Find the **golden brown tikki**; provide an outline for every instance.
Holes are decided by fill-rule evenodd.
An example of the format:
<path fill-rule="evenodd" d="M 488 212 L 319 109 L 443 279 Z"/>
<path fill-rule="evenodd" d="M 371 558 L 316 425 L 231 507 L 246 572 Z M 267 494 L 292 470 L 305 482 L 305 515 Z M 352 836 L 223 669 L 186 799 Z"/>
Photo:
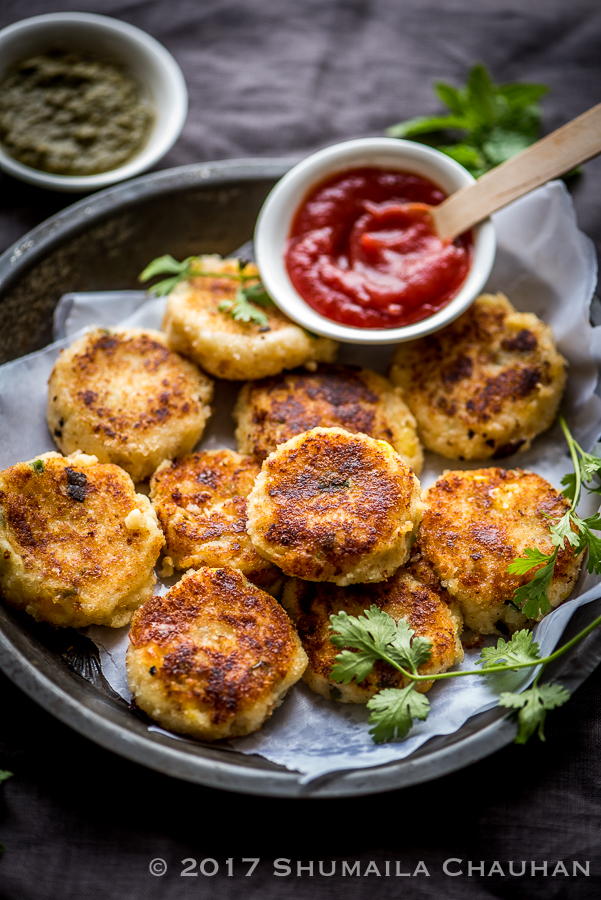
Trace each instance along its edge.
<path fill-rule="evenodd" d="M 178 284 L 170 293 L 163 325 L 170 346 L 196 362 L 211 375 L 228 380 L 241 380 L 262 378 L 302 365 L 313 365 L 321 361 L 333 361 L 338 345 L 332 340 L 311 335 L 289 319 L 275 306 L 256 303 L 239 311 L 240 301 L 237 297 L 241 284 L 238 275 L 256 276 L 256 280 L 247 280 L 244 284 L 250 287 L 259 283 L 258 269 L 251 263 L 242 264 L 236 259 L 223 259 L 215 255 L 197 257 L 193 264 L 199 274 Z"/>
<path fill-rule="evenodd" d="M 386 579 L 408 558 L 410 546 L 421 517 L 423 507 L 419 482 L 412 471 L 388 443 L 360 434 L 352 434 L 339 428 L 316 428 L 288 440 L 267 457 L 248 499 L 248 531 L 258 552 L 290 575 L 313 581 L 332 581 L 341 585 Z"/>
<path fill-rule="evenodd" d="M 431 657 L 418 670 L 421 675 L 443 672 L 462 661 L 464 655 L 460 638 L 462 619 L 458 606 L 436 582 L 423 573 L 424 565 L 418 562 L 401 568 L 386 582 L 341 587 L 290 579 L 285 584 L 282 602 L 295 624 L 309 661 L 303 679 L 313 691 L 327 698 L 346 703 L 365 703 L 383 688 L 402 688 L 409 680 L 391 666 L 381 661 L 376 662 L 370 675 L 359 683 L 340 684 L 332 680 L 331 675 L 339 649 L 331 643 L 330 616 L 344 612 L 350 616 L 360 616 L 373 605 L 387 613 L 397 622 L 404 618 L 417 636 L 425 638 L 432 643 Z M 422 682 L 416 689 L 423 693 L 431 686 L 431 682 Z"/>
<path fill-rule="evenodd" d="M 80 449 L 96 455 L 100 461 L 116 463 L 126 469 L 136 482 L 147 478 L 163 460 L 190 452 L 201 436 L 210 413 L 213 384 L 197 367 L 168 348 L 165 337 L 159 332 L 139 329 L 119 330 L 95 329 L 76 341 L 60 355 L 50 376 L 47 418 L 50 430 L 59 449 L 66 453 Z"/>
<path fill-rule="evenodd" d="M 152 595 L 155 579 L 153 568 L 164 541 L 149 499 L 136 493 L 130 475 L 115 465 L 98 463 L 95 457 L 78 453 L 65 458 L 56 453 L 47 453 L 29 462 L 19 463 L 0 473 L 0 588 L 6 601 L 36 618 L 60 626 L 82 627 L 93 623 L 117 627 L 128 624 L 134 610 Z"/>
<path fill-rule="evenodd" d="M 508 470 L 493 467 L 469 471 L 454 471 L 443 474 L 426 494 L 426 509 L 419 533 L 419 545 L 446 589 L 460 604 L 466 626 L 483 634 L 507 634 L 525 626 L 528 620 L 513 604 L 515 590 L 533 579 L 536 569 L 522 575 L 507 573 L 507 566 L 517 557 L 525 557 L 525 548 L 533 548 L 550 555 L 554 550 L 549 529 L 570 508 L 567 500 L 539 475 L 518 469 Z M 551 606 L 556 607 L 568 597 L 576 583 L 582 559 L 567 542 L 559 552 L 553 578 L 548 591 Z"/>
<path fill-rule="evenodd" d="M 236 435 L 240 452 L 251 454 L 261 461 L 280 444 L 298 434 L 316 427 L 340 427 L 352 433 L 360 432 L 389 443 L 418 475 L 423 465 L 423 453 L 417 436 L 415 419 L 402 398 L 402 392 L 381 376 L 369 370 L 351 366 L 333 365 L 322 365 L 316 372 L 296 371 L 249 383 L 242 387 L 234 413 L 237 424 Z"/>
<path fill-rule="evenodd" d="M 307 660 L 293 625 L 284 610 L 271 596 L 254 586 L 236 568 L 202 568 L 187 573 L 166 595 L 153 597 L 135 614 L 130 631 L 130 644 L 126 658 L 129 687 L 138 706 L 165 728 L 210 741 L 249 734 L 259 728 L 281 702 L 288 691 L 302 676 Z"/>
<path fill-rule="evenodd" d="M 230 565 L 242 571 L 250 581 L 271 593 L 277 592 L 283 580 L 281 571 L 258 555 L 246 531 L 246 499 L 259 472 L 259 465 L 251 458 L 226 449 L 200 452 L 161 465 L 150 480 L 150 496 L 166 539 L 165 552 L 177 569 Z"/>
<path fill-rule="evenodd" d="M 465 314 L 442 330 L 419 340 L 401 344 L 396 352 L 390 372 L 391 381 L 402 388 L 407 402 L 417 421 L 419 434 L 426 447 L 446 457 L 465 459 L 500 458 L 529 448 L 534 437 L 549 428 L 555 417 L 565 385 L 567 362 L 556 350 L 550 328 L 531 313 L 518 313 L 503 294 L 480 296 Z"/>

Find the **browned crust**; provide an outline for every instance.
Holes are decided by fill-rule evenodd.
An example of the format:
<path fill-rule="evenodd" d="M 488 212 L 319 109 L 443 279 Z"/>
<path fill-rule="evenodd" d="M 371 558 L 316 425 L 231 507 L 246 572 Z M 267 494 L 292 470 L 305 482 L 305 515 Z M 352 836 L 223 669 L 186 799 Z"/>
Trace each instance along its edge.
<path fill-rule="evenodd" d="M 26 568 L 54 581 L 64 581 L 66 586 L 80 592 L 93 585 L 96 590 L 105 578 L 113 579 L 113 565 L 127 566 L 135 562 L 137 549 L 148 541 L 147 531 L 128 530 L 124 524 L 125 517 L 136 507 L 133 484 L 127 474 L 113 464 L 99 464 L 79 468 L 62 457 L 44 460 L 44 471 L 38 474 L 28 463 L 19 463 L 0 474 L 0 504 L 5 520 L 6 537 L 16 553 L 22 557 Z M 80 485 L 74 484 L 73 474 L 79 475 Z"/>
<path fill-rule="evenodd" d="M 244 401 L 252 407 L 252 433 L 249 437 L 252 446 L 247 449 L 261 462 L 280 444 L 294 436 L 318 426 L 343 428 L 350 432 L 360 432 L 392 442 L 393 432 L 378 408 L 382 396 L 370 387 L 369 374 L 357 367 L 337 365 L 321 365 L 316 373 L 299 370 L 249 383 L 243 390 Z"/>
<path fill-rule="evenodd" d="M 481 606 L 493 608 L 512 601 L 516 589 L 532 580 L 539 566 L 524 575 L 510 574 L 506 569 L 511 560 L 524 555 L 525 547 L 534 547 L 546 554 L 554 552 L 548 525 L 557 521 L 569 508 L 569 503 L 542 476 L 519 469 L 514 470 L 492 467 L 470 471 L 445 472 L 429 490 L 426 497 L 427 505 L 419 532 L 419 543 L 443 582 L 456 579 L 457 587 L 452 594 L 474 594 Z M 553 582 L 563 581 L 574 568 L 575 552 L 566 542 L 558 555 Z M 499 509 L 495 504 L 495 490 L 508 487 L 518 487 L 519 503 Z"/>
<path fill-rule="evenodd" d="M 550 329 L 533 315 L 517 313 L 504 295 L 483 295 L 458 319 L 440 331 L 400 347 L 391 368 L 390 378 L 405 391 L 407 403 L 417 419 L 421 438 L 430 448 L 447 456 L 470 459 L 501 458 L 529 446 L 533 437 L 549 427 L 555 415 L 566 379 L 566 362 L 555 348 Z M 519 329 L 519 322 L 530 325 Z"/>
<path fill-rule="evenodd" d="M 246 531 L 247 519 L 247 498 L 260 468 L 253 459 L 230 450 L 199 452 L 173 461 L 161 467 L 153 476 L 150 483 L 151 499 L 166 538 L 166 552 L 174 561 L 177 567 L 184 569 L 201 565 L 217 566 L 225 563 L 241 570 L 254 583 L 269 591 L 281 577 L 281 571 L 258 555 Z"/>
<path fill-rule="evenodd" d="M 134 649 L 147 651 L 166 698 L 178 707 L 193 706 L 208 711 L 213 724 L 218 725 L 251 708 L 256 701 L 275 689 L 288 676 L 290 668 L 298 653 L 298 640 L 287 614 L 274 599 L 248 582 L 240 572 L 231 568 L 211 569 L 204 567 L 188 574 L 163 597 L 154 597 L 134 614 L 129 638 Z"/>
<path fill-rule="evenodd" d="M 77 409 L 77 415 L 87 423 L 92 433 L 114 444 L 123 445 L 160 425 L 167 426 L 175 421 L 195 417 L 201 412 L 201 402 L 198 393 L 199 388 L 208 389 L 209 381 L 190 364 L 168 348 L 162 338 L 146 333 L 115 332 L 99 329 L 88 335 L 81 351 L 75 353 L 69 362 L 69 376 L 72 382 L 69 387 L 69 403 Z M 136 394 L 134 403 L 115 408 L 113 400 L 109 400 L 112 380 L 111 371 L 119 371 L 121 378 L 128 370 L 135 379 L 138 363 L 142 368 L 143 377 L 156 376 L 156 386 L 154 390 Z M 51 404 L 58 402 L 53 396 L 54 380 L 52 374 L 49 385 Z M 54 430 L 54 436 L 60 447 L 62 435 L 59 428 Z M 84 384 L 84 388 L 75 391 L 75 384 Z M 139 358 L 132 366 L 133 357 Z"/>
<path fill-rule="evenodd" d="M 284 552 L 285 560 L 279 563 L 286 573 L 319 580 L 330 575 L 339 575 L 356 561 L 369 555 L 375 548 L 384 547 L 394 540 L 400 522 L 411 519 L 418 484 L 412 472 L 396 454 L 364 435 L 352 435 L 339 429 L 315 430 L 305 434 L 297 446 L 283 445 L 264 461 L 262 472 L 266 480 L 269 508 L 269 523 L 261 534 L 266 546 L 273 546 Z"/>

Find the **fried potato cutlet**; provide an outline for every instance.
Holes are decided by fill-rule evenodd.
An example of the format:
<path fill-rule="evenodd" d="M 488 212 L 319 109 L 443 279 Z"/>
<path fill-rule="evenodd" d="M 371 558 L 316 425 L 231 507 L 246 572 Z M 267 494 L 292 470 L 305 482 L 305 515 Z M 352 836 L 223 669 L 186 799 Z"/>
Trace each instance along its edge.
<path fill-rule="evenodd" d="M 280 444 L 298 434 L 316 427 L 340 427 L 352 433 L 360 432 L 389 443 L 418 475 L 423 465 L 423 453 L 417 436 L 415 419 L 404 402 L 400 389 L 394 387 L 384 378 L 369 370 L 351 366 L 323 365 L 316 372 L 298 371 L 286 373 L 256 382 L 249 382 L 241 390 L 234 413 L 237 424 L 236 436 L 240 452 L 247 453 L 262 461 Z"/>
<path fill-rule="evenodd" d="M 164 541 L 152 506 L 145 496 L 136 493 L 130 476 L 116 465 L 98 463 L 95 457 L 77 453 L 65 458 L 53 452 L 13 466 L 0 473 L 0 590 L 9 604 L 53 625 L 80 627 L 93 624 L 121 627 L 130 621 L 133 611 L 152 595 L 155 579 L 153 568 Z"/>
<path fill-rule="evenodd" d="M 259 465 L 250 457 L 241 455 L 232 450 L 202 451 L 161 465 L 150 480 L 150 496 L 166 539 L 165 551 L 178 569 L 229 565 L 242 571 L 251 582 L 271 593 L 277 592 L 284 580 L 281 571 L 258 555 L 246 531 L 246 499 L 259 472 Z"/>
<path fill-rule="evenodd" d="M 134 615 L 126 661 L 129 687 L 138 706 L 163 727 L 209 741 L 245 735 L 257 730 L 281 702 L 288 691 L 302 676 L 307 660 L 293 625 L 280 605 L 269 595 L 255 587 L 236 568 L 202 568 L 187 573 L 165 596 L 152 598 Z"/>
<path fill-rule="evenodd" d="M 386 579 L 408 558 L 410 546 L 422 514 L 421 487 L 413 472 L 388 443 L 360 434 L 352 434 L 340 428 L 316 428 L 293 438 L 281 445 L 267 457 L 248 499 L 248 531 L 258 552 L 290 575 L 313 581 L 332 581 L 341 585 Z"/>
<path fill-rule="evenodd" d="M 419 340 L 401 344 L 396 352 L 390 371 L 391 382 L 402 388 L 408 405 L 417 420 L 419 436 L 426 447 L 446 457 L 462 459 L 497 459 L 529 448 L 534 437 L 549 428 L 555 417 L 565 385 L 567 362 L 556 350 L 550 328 L 531 313 L 518 313 L 503 294 L 480 296 L 465 314 L 442 330 Z"/>
<path fill-rule="evenodd" d="M 238 259 L 222 259 L 218 256 L 201 256 L 195 263 L 200 275 L 179 283 L 169 295 L 166 312 L 162 327 L 172 348 L 193 360 L 213 376 L 229 380 L 242 380 L 263 378 L 302 365 L 334 360 L 338 345 L 332 340 L 311 335 L 289 319 L 274 305 L 255 305 L 257 310 L 267 318 L 265 324 L 233 318 L 231 306 L 229 311 L 222 306 L 235 303 L 240 282 L 231 277 L 241 273 Z M 259 276 L 255 264 L 247 263 L 241 270 L 246 275 Z M 214 274 L 202 275 L 202 271 Z"/>
<path fill-rule="evenodd" d="M 190 452 L 201 436 L 210 413 L 213 384 L 197 367 L 168 348 L 165 337 L 160 332 L 138 329 L 118 330 L 98 328 L 88 333 L 61 352 L 50 376 L 47 415 L 49 428 L 59 449 L 67 454 L 79 449 L 97 456 L 100 461 L 121 465 L 136 482 L 148 477 L 163 460 Z"/>
<path fill-rule="evenodd" d="M 420 565 L 400 568 L 387 582 L 341 587 L 290 579 L 285 584 L 282 602 L 296 626 L 309 661 L 303 679 L 313 691 L 327 698 L 346 703 L 365 703 L 383 688 L 400 688 L 408 685 L 408 679 L 391 666 L 381 661 L 376 662 L 370 675 L 358 683 L 340 684 L 330 678 L 336 655 L 342 651 L 331 643 L 330 617 L 343 611 L 350 616 L 360 616 L 374 604 L 397 621 L 406 620 L 417 636 L 426 638 L 432 643 L 431 658 L 418 669 L 420 675 L 443 672 L 463 660 L 464 653 L 460 639 L 462 620 L 458 606 L 447 593 L 428 579 L 420 581 Z M 416 689 L 421 692 L 428 690 L 432 682 L 421 682 Z"/>
<path fill-rule="evenodd" d="M 507 566 L 517 557 L 525 557 L 525 548 L 535 548 L 548 555 L 554 550 L 549 529 L 569 508 L 568 502 L 542 477 L 531 472 L 492 467 L 470 471 L 454 471 L 443 474 L 426 494 L 426 508 L 418 536 L 419 545 L 446 589 L 460 604 L 466 626 L 483 634 L 507 634 L 525 626 L 528 620 L 513 603 L 515 590 L 532 579 L 537 569 L 521 575 L 507 573 Z M 553 578 L 548 591 L 551 606 L 556 607 L 568 597 L 576 583 L 582 559 L 567 543 L 559 552 Z"/>

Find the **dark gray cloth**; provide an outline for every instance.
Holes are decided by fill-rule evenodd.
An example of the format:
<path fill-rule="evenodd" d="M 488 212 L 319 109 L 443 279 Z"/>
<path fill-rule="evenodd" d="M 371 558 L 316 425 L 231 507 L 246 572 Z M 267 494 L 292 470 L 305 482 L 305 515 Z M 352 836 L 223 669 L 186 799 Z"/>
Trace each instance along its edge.
<path fill-rule="evenodd" d="M 549 715 L 546 742 L 508 748 L 467 769 L 427 785 L 374 797 L 332 801 L 281 801 L 228 794 L 178 782 L 112 755 L 61 725 L 1 677 L 0 765 L 16 773 L 0 790 L 0 838 L 8 848 L 0 863 L 0 900 L 35 900 L 214 897 L 333 897 L 482 898 L 592 898 L 601 896 L 601 814 L 599 756 L 601 673 L 595 673 L 567 706 Z M 190 91 L 190 114 L 182 136 L 160 167 L 231 157 L 300 155 L 341 139 L 382 133 L 385 126 L 410 116 L 441 111 L 430 85 L 438 78 L 460 84 L 474 61 L 485 61 L 497 82 L 519 80 L 549 83 L 552 91 L 544 101 L 545 131 L 553 129 L 601 100 L 601 8 L 597 0 L 338 0 L 88 0 L 56 2 L 4 0 L 0 8 L 0 26 L 43 12 L 76 9 L 116 16 L 147 30 L 165 44 L 181 65 Z M 75 197 L 42 191 L 0 175 L 0 250 Z M 601 160 L 594 160 L 572 187 L 580 226 L 601 245 Z M 216 859 L 220 868 L 216 876 L 181 877 L 182 859 Z M 530 874 L 531 861 L 541 866 L 546 859 L 551 873 L 557 860 L 564 860 L 571 877 Z M 386 877 L 385 860 L 413 873 L 421 860 L 430 876 Z M 441 864 L 449 858 L 462 859 L 463 876 L 445 876 Z M 280 856 L 291 860 L 291 876 L 274 876 L 273 861 Z M 487 873 L 497 859 L 506 875 L 467 874 L 469 860 Z M 157 856 L 170 866 L 163 877 L 150 875 L 148 865 Z M 590 861 L 590 877 L 572 877 L 572 861 Z M 360 861 L 361 876 L 341 875 L 341 861 Z M 508 861 L 528 861 L 526 876 L 508 875 Z M 249 878 L 241 857 L 261 857 L 261 862 Z M 326 873 L 336 859 L 337 875 L 317 875 L 320 859 Z M 314 861 L 314 876 L 295 867 Z M 226 858 L 234 859 L 234 876 L 227 875 Z M 373 859 L 380 874 L 364 874 Z"/>

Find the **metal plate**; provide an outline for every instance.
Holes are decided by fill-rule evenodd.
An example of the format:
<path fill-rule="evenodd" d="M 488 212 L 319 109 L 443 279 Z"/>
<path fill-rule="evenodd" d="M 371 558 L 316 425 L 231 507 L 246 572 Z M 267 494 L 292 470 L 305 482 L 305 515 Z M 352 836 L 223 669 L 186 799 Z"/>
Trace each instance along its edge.
<path fill-rule="evenodd" d="M 202 252 L 226 255 L 251 238 L 257 214 L 270 188 L 292 165 L 291 159 L 230 161 L 187 166 L 148 175 L 82 200 L 38 226 L 0 257 L 0 363 L 40 348 L 51 340 L 52 314 L 59 297 L 66 292 L 139 287 L 135 278 L 151 258 L 170 252 L 177 259 Z M 28 617 L 0 606 L 0 669 L 44 708 L 77 731 L 118 754 L 175 777 L 219 788 L 259 795 L 329 797 L 368 794 L 420 783 L 469 765 L 512 741 L 516 726 L 499 708 L 472 718 L 455 734 L 430 740 L 408 759 L 382 766 L 330 774 L 302 786 L 299 775 L 257 756 L 247 756 L 223 747 L 182 741 L 149 731 L 146 718 L 131 711 L 104 680 L 94 644 L 71 629 L 58 630 L 34 622 Z M 570 691 L 580 685 L 601 660 L 601 632 L 595 631 L 547 670 L 545 679 L 559 679 Z M 567 640 L 601 612 L 601 599 L 578 610 L 565 634 Z"/>

